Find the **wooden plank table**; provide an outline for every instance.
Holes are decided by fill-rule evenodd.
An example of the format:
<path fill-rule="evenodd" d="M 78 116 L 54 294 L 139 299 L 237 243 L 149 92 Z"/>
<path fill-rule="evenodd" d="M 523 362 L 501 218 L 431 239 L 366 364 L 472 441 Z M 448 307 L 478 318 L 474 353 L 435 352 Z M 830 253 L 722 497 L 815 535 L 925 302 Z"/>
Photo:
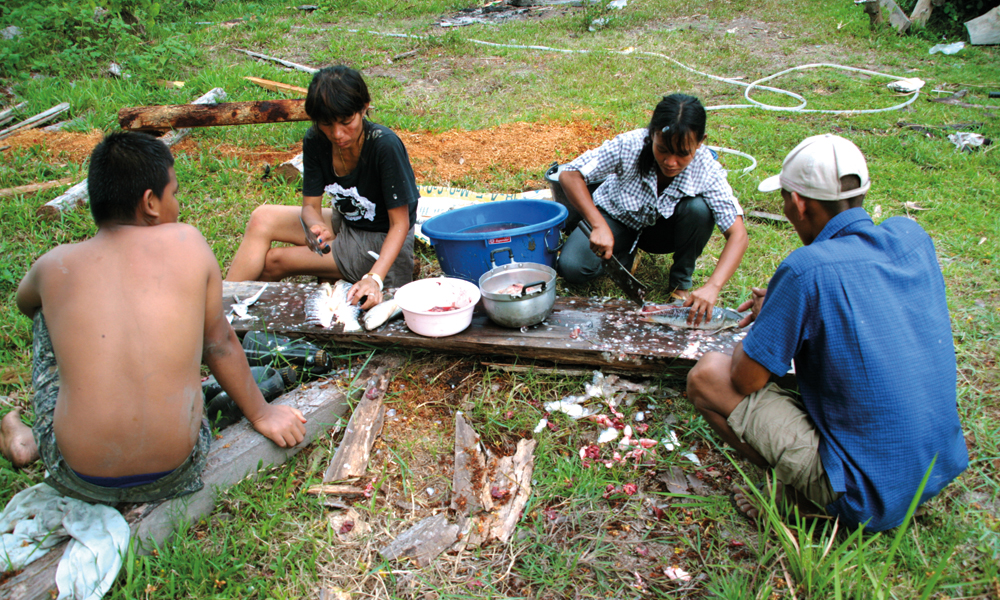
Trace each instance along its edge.
<path fill-rule="evenodd" d="M 540 360 L 624 371 L 649 372 L 661 370 L 672 364 L 692 364 L 706 352 L 715 351 L 731 354 L 734 347 L 746 334 L 745 330 L 706 331 L 677 329 L 641 321 L 636 305 L 628 300 L 573 297 L 558 297 L 550 316 L 541 324 L 522 330 L 501 327 L 491 322 L 480 304 L 476 309 L 470 326 L 463 332 L 443 338 L 424 337 L 411 332 L 400 318 L 372 332 L 345 333 L 339 323 L 328 329 L 306 323 L 305 307 L 306 299 L 318 289 L 317 283 L 270 283 L 256 303 L 250 307 L 246 319 L 234 318 L 233 326 L 239 335 L 255 329 L 292 337 L 305 337 L 321 342 L 356 343 L 384 347 L 429 349 L 448 353 L 505 355 L 524 360 Z M 257 292 L 263 284 L 259 282 L 225 283 L 223 307 L 227 312 L 234 301 L 232 297 L 246 298 Z"/>

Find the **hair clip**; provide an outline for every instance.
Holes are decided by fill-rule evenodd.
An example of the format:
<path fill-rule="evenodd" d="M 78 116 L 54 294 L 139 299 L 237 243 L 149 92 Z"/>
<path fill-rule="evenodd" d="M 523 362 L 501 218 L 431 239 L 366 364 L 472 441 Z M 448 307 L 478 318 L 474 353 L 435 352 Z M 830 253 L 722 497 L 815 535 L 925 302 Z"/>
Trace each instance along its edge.
<path fill-rule="evenodd" d="M 668 124 L 667 126 L 664 126 L 661 130 L 661 132 L 665 134 L 668 133 L 671 128 Z"/>

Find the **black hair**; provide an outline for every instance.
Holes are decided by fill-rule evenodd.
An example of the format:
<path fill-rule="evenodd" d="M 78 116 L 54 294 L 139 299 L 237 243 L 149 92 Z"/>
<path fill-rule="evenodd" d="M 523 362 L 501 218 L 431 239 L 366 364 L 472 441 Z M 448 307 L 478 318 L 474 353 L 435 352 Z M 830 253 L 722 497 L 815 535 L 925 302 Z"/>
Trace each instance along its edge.
<path fill-rule="evenodd" d="M 828 217 L 831 218 L 844 211 L 862 206 L 866 193 L 848 198 L 834 201 L 826 200 L 820 200 L 816 201 L 821 209 L 825 211 Z M 852 174 L 841 176 L 840 181 L 841 191 L 843 192 L 855 190 L 861 188 L 861 180 L 859 175 Z"/>
<path fill-rule="evenodd" d="M 691 151 L 692 138 L 696 144 L 705 138 L 706 112 L 699 99 L 689 95 L 677 93 L 664 97 L 657 105 L 652 115 L 644 145 L 640 153 L 638 166 L 641 174 L 646 175 L 652 170 L 655 161 L 652 149 L 653 134 L 660 131 L 665 146 L 670 154 L 685 156 Z"/>
<path fill-rule="evenodd" d="M 122 131 L 107 135 L 94 149 L 91 155 L 88 174 L 88 189 L 90 210 L 97 224 L 114 221 L 130 223 L 136 221 L 136 211 L 146 191 L 150 189 L 155 196 L 162 197 L 164 190 L 170 179 L 169 169 L 175 164 L 169 148 L 162 141 L 145 133 Z"/>
<path fill-rule="evenodd" d="M 324 68 L 315 73 L 310 83 L 305 102 L 305 112 L 315 124 L 326 124 L 349 117 L 363 110 L 371 99 L 367 86 L 359 71 L 343 65 L 339 65 Z"/>

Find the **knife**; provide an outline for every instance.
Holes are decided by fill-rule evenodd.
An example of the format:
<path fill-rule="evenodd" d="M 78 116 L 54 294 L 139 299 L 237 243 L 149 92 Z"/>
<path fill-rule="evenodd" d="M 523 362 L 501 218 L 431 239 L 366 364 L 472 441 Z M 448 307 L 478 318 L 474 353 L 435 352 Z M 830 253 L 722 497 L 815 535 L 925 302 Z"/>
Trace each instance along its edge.
<path fill-rule="evenodd" d="M 322 256 L 332 251 L 328 242 L 325 246 L 320 246 L 318 238 L 305 223 L 300 213 L 299 219 L 304 232 L 307 246 L 315 253 Z"/>
<path fill-rule="evenodd" d="M 642 307 L 647 287 L 637 280 L 619 261 L 614 255 L 609 259 L 602 259 L 603 269 L 625 294 L 630 299 Z M 589 238 L 592 233 L 592 228 L 586 220 L 581 220 L 578 225 L 579 229 Z"/>

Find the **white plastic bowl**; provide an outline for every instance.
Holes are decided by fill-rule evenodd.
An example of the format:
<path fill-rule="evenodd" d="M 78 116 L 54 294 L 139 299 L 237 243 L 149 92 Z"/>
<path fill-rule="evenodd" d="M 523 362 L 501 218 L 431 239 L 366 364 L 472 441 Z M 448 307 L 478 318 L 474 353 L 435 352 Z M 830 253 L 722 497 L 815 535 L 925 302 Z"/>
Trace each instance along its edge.
<path fill-rule="evenodd" d="M 456 334 L 467 328 L 471 322 L 474 308 L 480 299 L 481 294 L 477 285 L 458 278 L 439 277 L 419 280 L 407 284 L 398 289 L 394 298 L 402 310 L 406 324 L 415 333 L 429 337 L 442 337 Z M 435 311 L 431 309 L 456 305 L 457 308 L 445 311 Z"/>

